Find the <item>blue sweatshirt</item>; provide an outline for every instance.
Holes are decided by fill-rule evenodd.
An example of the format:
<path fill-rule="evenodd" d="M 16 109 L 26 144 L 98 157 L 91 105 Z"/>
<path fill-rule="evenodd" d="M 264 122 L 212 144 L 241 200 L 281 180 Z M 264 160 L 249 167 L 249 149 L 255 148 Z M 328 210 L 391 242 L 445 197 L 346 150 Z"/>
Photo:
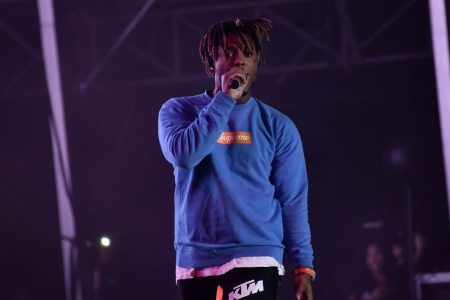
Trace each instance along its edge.
<path fill-rule="evenodd" d="M 159 112 L 158 129 L 159 140 L 164 156 L 174 166 L 175 188 L 174 202 L 175 212 L 175 244 L 177 265 L 186 268 L 204 268 L 218 266 L 238 257 L 272 256 L 281 264 L 285 247 L 293 267 L 312 267 L 313 253 L 310 241 L 307 198 L 308 185 L 302 143 L 296 127 L 288 117 L 252 96 L 245 104 L 236 104 L 235 100 L 220 91 L 213 99 L 206 92 L 199 95 L 171 99 L 164 104 Z"/>

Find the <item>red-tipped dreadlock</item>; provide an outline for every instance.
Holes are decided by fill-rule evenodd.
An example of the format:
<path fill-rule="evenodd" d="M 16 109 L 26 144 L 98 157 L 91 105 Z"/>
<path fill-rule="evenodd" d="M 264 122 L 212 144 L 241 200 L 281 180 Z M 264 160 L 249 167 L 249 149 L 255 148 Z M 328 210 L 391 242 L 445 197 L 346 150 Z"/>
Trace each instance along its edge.
<path fill-rule="evenodd" d="M 211 26 L 206 33 L 204 33 L 200 40 L 199 47 L 199 52 L 207 74 L 212 78 L 214 74 L 214 62 L 217 58 L 219 48 L 226 49 L 227 34 L 237 37 L 243 49 L 250 49 L 255 55 L 259 56 L 259 63 L 264 60 L 263 56 L 261 44 L 263 37 L 266 37 L 268 41 L 269 39 L 268 31 L 272 28 L 272 22 L 268 19 L 264 18 L 250 19 L 238 19 L 221 21 Z"/>

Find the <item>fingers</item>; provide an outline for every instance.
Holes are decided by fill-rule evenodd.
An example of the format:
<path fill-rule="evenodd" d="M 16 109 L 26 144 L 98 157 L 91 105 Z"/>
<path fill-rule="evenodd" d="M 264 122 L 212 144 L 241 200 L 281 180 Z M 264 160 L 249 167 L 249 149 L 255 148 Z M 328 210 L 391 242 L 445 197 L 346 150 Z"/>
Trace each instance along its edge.
<path fill-rule="evenodd" d="M 246 84 L 248 80 L 249 74 L 240 68 L 238 67 L 234 67 L 236 68 L 233 68 L 223 75 L 224 79 L 225 82 L 228 83 L 234 78 L 238 78 L 241 82 L 242 84 Z"/>
<path fill-rule="evenodd" d="M 298 300 L 313 300 L 313 294 L 311 285 L 308 285 L 297 290 L 295 294 L 295 299 Z"/>
<path fill-rule="evenodd" d="M 296 294 L 296 298 L 294 299 L 299 300 L 313 300 L 313 296 L 312 291 L 304 291 L 306 292 Z"/>
<path fill-rule="evenodd" d="M 307 300 L 313 300 L 313 296 L 312 289 L 310 288 L 306 290 Z"/>
<path fill-rule="evenodd" d="M 226 93 L 235 99 L 237 99 L 241 97 L 244 91 L 244 90 L 248 83 L 248 79 L 249 75 L 244 71 L 240 68 L 236 67 L 223 74 L 221 80 L 222 87 L 222 91 Z M 237 87 L 230 87 L 230 82 L 234 79 L 235 79 L 239 81 L 239 86 Z"/>
<path fill-rule="evenodd" d="M 295 296 L 295 300 L 305 300 L 305 298 L 303 296 L 305 292 L 305 289 L 304 288 L 300 288 L 300 289 L 296 291 Z"/>

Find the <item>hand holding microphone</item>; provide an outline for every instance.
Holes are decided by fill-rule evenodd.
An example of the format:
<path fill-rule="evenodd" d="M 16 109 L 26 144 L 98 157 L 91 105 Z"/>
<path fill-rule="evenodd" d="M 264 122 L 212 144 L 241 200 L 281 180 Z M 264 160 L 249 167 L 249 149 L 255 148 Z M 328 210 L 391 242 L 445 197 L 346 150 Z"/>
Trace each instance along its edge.
<path fill-rule="evenodd" d="M 227 94 L 231 97 L 237 100 L 242 97 L 243 93 L 244 93 L 244 89 L 247 84 L 248 76 L 241 68 L 233 68 L 222 75 L 222 91 Z"/>

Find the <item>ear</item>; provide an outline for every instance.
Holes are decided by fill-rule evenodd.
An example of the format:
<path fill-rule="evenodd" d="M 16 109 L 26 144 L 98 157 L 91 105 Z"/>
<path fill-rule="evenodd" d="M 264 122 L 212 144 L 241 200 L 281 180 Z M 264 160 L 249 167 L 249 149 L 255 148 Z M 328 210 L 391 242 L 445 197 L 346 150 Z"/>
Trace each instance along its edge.
<path fill-rule="evenodd" d="M 209 56 L 208 59 L 208 69 L 209 71 L 213 71 L 216 69 L 214 68 L 215 64 L 214 58 L 213 56 Z"/>

